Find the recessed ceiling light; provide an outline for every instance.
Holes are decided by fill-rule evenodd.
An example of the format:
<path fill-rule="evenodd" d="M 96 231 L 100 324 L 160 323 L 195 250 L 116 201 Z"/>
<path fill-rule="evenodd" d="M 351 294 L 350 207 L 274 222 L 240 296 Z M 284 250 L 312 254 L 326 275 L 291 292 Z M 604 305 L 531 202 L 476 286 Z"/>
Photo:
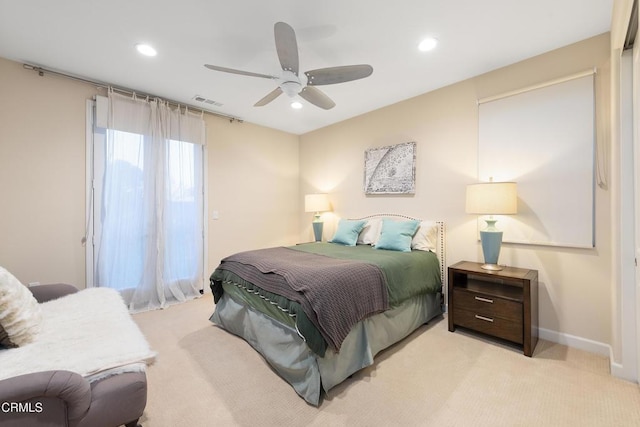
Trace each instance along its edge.
<path fill-rule="evenodd" d="M 419 50 L 424 52 L 429 51 L 435 48 L 438 42 L 438 40 L 432 37 L 428 37 L 430 38 L 426 38 L 420 42 L 419 47 L 418 45 Z"/>
<path fill-rule="evenodd" d="M 154 48 L 149 45 L 140 43 L 141 44 L 136 44 L 135 46 L 138 52 L 146 56 L 156 56 L 157 52 Z"/>
<path fill-rule="evenodd" d="M 297 101 L 295 101 L 291 103 L 291 107 L 294 109 L 301 109 L 303 106 L 303 104 Z"/>

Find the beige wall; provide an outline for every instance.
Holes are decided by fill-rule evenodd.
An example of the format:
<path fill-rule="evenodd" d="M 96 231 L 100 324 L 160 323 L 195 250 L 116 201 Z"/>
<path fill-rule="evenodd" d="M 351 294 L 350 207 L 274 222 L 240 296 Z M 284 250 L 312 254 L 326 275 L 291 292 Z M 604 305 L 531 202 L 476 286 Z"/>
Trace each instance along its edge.
<path fill-rule="evenodd" d="M 354 217 L 381 212 L 402 213 L 426 219 L 443 219 L 447 225 L 447 265 L 462 260 L 482 261 L 482 253 L 477 239 L 475 218 L 464 213 L 465 185 L 475 182 L 477 169 L 478 99 L 531 85 L 597 67 L 596 94 L 598 100 L 599 142 L 607 146 L 607 129 L 609 89 L 609 35 L 605 34 L 513 65 L 301 136 L 300 155 L 301 194 L 319 190 L 329 192 L 335 211 L 326 215 L 325 238 L 333 233 L 336 217 Z M 597 247 L 593 249 L 569 249 L 510 244 L 503 245 L 500 262 L 539 270 L 540 288 L 540 325 L 548 336 L 558 333 L 606 344 L 611 342 L 611 285 L 610 196 L 608 191 L 598 188 L 596 192 L 596 233 Z M 364 151 L 369 148 L 399 143 L 417 141 L 416 195 L 412 196 L 365 196 L 362 189 Z M 310 214 L 301 215 L 301 233 L 304 238 L 311 237 Z"/>
<path fill-rule="evenodd" d="M 80 244 L 85 232 L 86 101 L 101 91 L 90 85 L 51 75 L 38 76 L 35 72 L 24 70 L 21 64 L 0 58 L 0 263 L 24 282 L 66 282 L 85 287 L 85 248 Z M 205 114 L 207 126 L 208 182 L 208 235 L 209 249 L 206 272 L 212 271 L 222 257 L 234 251 L 296 242 L 299 234 L 298 136 L 246 123 L 232 122 Z M 213 210 L 219 210 L 220 220 L 213 221 Z"/>
<path fill-rule="evenodd" d="M 325 237 L 332 235 L 336 216 L 348 217 L 380 212 L 403 213 L 420 217 L 445 220 L 448 228 L 447 263 L 482 259 L 474 218 L 464 213 L 464 194 L 466 185 L 475 181 L 477 161 L 477 99 L 597 67 L 599 141 L 607 147 L 609 83 L 609 36 L 603 35 L 298 137 L 247 123 L 234 123 L 206 114 L 208 146 L 208 271 L 212 271 L 222 257 L 240 250 L 291 243 L 312 238 L 311 213 L 302 213 L 302 195 L 317 191 L 330 191 L 335 213 L 326 214 Z M 85 283 L 85 251 L 80 243 L 85 227 L 85 101 L 100 91 L 89 85 L 24 70 L 20 64 L 0 58 L 0 192 L 3 201 L 0 211 L 0 264 L 16 274 L 21 281 Z M 540 270 L 540 326 L 547 331 L 607 344 L 612 343 L 612 296 L 610 196 L 608 189 L 596 189 L 596 248 L 591 250 L 568 249 L 504 244 L 501 262 Z M 364 149 L 409 141 L 417 141 L 417 188 L 415 196 L 365 197 L 362 191 Z M 219 211 L 219 220 L 213 220 L 213 211 Z"/>
<path fill-rule="evenodd" d="M 208 271 L 212 271 L 223 257 L 239 251 L 279 245 L 295 244 L 298 240 L 300 215 L 298 141 L 298 136 L 247 123 L 234 123 L 207 115 L 208 162 L 208 212 L 209 242 Z M 212 220 L 214 211 L 219 212 L 219 220 Z"/>
<path fill-rule="evenodd" d="M 40 77 L 37 73 L 24 70 L 21 64 L 0 58 L 0 264 L 12 272 L 23 282 L 64 282 L 85 285 L 85 248 L 80 244 L 85 232 L 85 103 L 96 91 L 93 87 L 54 77 Z"/>

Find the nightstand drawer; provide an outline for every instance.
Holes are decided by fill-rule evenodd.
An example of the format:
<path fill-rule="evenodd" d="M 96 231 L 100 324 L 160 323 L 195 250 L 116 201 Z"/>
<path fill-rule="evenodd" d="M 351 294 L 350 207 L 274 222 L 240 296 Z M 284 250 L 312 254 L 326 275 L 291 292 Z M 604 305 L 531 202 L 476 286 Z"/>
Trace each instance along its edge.
<path fill-rule="evenodd" d="M 490 295 L 483 294 L 469 291 L 458 288 L 454 288 L 455 307 L 471 311 L 491 317 L 499 317 L 503 319 L 519 322 L 522 322 L 523 312 L 523 307 L 521 303 L 504 299 Z"/>
<path fill-rule="evenodd" d="M 483 315 L 477 312 L 471 311 L 456 307 L 454 311 L 455 324 L 464 327 L 480 332 L 521 344 L 523 344 L 523 325 L 522 320 L 514 321 L 507 320 L 497 317 Z"/>

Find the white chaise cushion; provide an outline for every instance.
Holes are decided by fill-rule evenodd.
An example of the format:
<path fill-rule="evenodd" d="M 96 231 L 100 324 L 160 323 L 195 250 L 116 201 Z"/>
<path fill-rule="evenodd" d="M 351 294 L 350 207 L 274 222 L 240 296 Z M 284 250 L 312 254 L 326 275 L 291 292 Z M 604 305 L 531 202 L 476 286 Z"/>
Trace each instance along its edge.
<path fill-rule="evenodd" d="M 17 347 L 25 345 L 33 341 L 41 330 L 42 318 L 41 309 L 37 301 L 27 287 L 23 285 L 20 281 L 4 268 L 0 266 L 0 346 L 5 347 Z"/>
<path fill-rule="evenodd" d="M 42 318 L 42 330 L 34 341 L 22 347 L 0 350 L 0 379 L 34 372 L 52 370 L 69 370 L 77 373 L 90 380 L 121 372 L 144 370 L 144 365 L 152 363 L 156 355 L 150 348 L 144 336 L 132 318 L 121 296 L 117 291 L 107 288 L 89 288 L 67 296 L 41 304 Z"/>

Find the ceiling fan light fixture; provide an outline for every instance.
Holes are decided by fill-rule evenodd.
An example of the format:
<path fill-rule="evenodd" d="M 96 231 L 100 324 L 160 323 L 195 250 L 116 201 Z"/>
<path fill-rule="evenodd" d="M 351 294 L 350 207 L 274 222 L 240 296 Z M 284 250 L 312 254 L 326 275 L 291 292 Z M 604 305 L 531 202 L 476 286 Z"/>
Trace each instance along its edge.
<path fill-rule="evenodd" d="M 436 47 L 438 43 L 438 39 L 431 37 L 429 37 L 424 39 L 419 43 L 418 48 L 420 51 L 425 52 L 432 50 Z"/>
<path fill-rule="evenodd" d="M 300 83 L 296 81 L 284 81 L 280 86 L 283 92 L 288 96 L 292 98 L 296 96 L 301 90 L 302 88 Z"/>
<path fill-rule="evenodd" d="M 297 110 L 298 109 L 302 109 L 303 105 L 301 102 L 297 101 L 293 101 L 291 104 L 291 106 L 292 108 Z"/>
<path fill-rule="evenodd" d="M 157 55 L 157 51 L 151 46 L 147 44 L 141 43 L 139 43 L 135 45 L 137 51 L 141 54 L 147 56 L 152 57 Z"/>

